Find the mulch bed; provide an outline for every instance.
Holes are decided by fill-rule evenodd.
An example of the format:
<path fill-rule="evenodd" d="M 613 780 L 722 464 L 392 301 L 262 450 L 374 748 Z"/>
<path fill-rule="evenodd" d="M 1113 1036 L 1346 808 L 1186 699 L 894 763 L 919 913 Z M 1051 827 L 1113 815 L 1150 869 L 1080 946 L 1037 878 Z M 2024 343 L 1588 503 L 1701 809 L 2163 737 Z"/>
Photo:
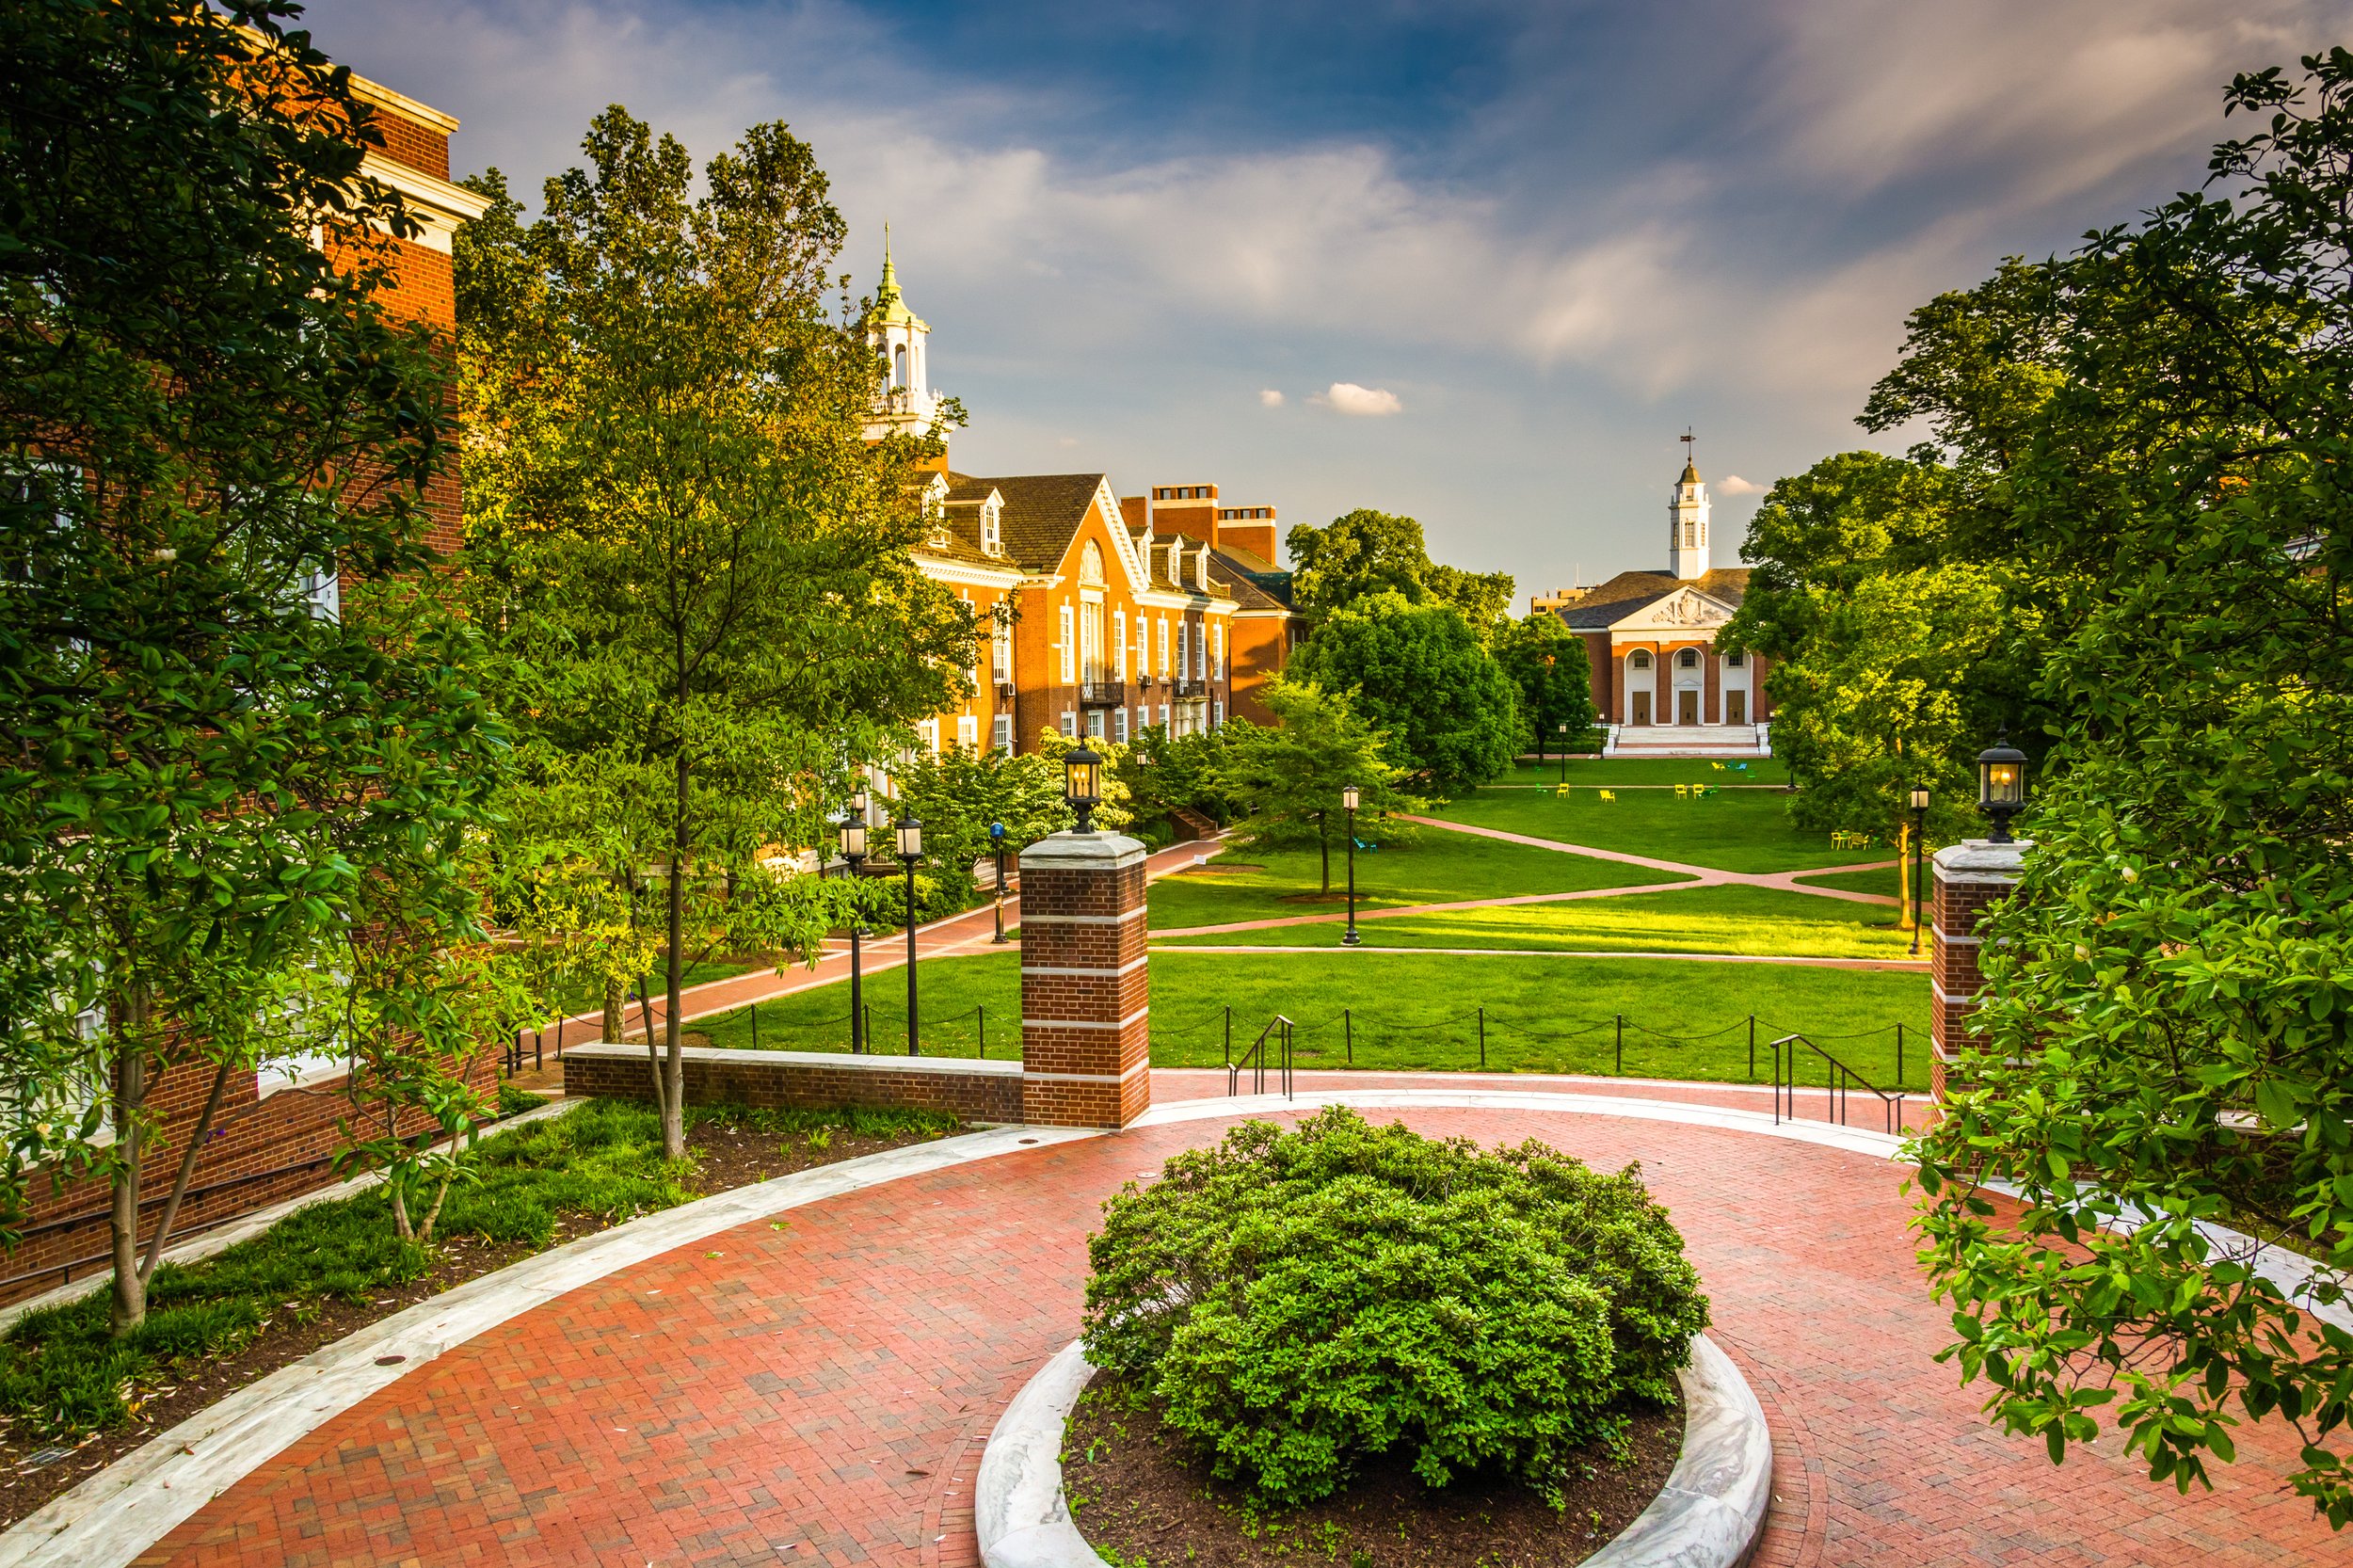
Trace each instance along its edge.
<path fill-rule="evenodd" d="M 139 1407 L 132 1423 L 68 1445 L 0 1432 L 0 1528 L 16 1522 L 157 1435 L 229 1395 L 357 1331 L 472 1279 L 528 1257 L 537 1250 L 525 1243 L 486 1243 L 464 1238 L 437 1240 L 435 1263 L 425 1274 L 361 1305 L 331 1300 L 308 1304 L 315 1315 L 300 1322 L 291 1311 L 269 1320 L 240 1352 L 212 1359 Z M 836 1128 L 825 1149 L 809 1149 L 805 1140 L 705 1124 L 689 1131 L 689 1146 L 700 1163 L 696 1184 L 705 1195 L 884 1150 L 932 1141 L 932 1135 L 912 1133 L 891 1138 L 865 1137 Z M 611 1227 L 600 1216 L 568 1213 L 559 1220 L 551 1247 Z"/>
<path fill-rule="evenodd" d="M 1302 1559 L 1364 1568 L 1548 1568 L 1581 1562 L 1628 1526 L 1655 1499 L 1675 1464 L 1684 1434 L 1681 1406 L 1636 1416 L 1630 1425 L 1633 1463 L 1622 1466 L 1597 1448 L 1573 1470 L 1562 1512 L 1516 1483 L 1472 1479 L 1432 1492 L 1412 1472 L 1410 1458 L 1375 1460 L 1346 1490 L 1289 1514 L 1261 1515 L 1247 1508 L 1241 1489 L 1215 1480 L 1172 1434 L 1163 1441 L 1157 1413 L 1148 1403 L 1132 1407 L 1121 1389 L 1097 1377 L 1103 1394 L 1082 1400 L 1066 1428 L 1063 1458 L 1064 1481 L 1081 1532 L 1117 1568 L 1296 1568 Z"/>

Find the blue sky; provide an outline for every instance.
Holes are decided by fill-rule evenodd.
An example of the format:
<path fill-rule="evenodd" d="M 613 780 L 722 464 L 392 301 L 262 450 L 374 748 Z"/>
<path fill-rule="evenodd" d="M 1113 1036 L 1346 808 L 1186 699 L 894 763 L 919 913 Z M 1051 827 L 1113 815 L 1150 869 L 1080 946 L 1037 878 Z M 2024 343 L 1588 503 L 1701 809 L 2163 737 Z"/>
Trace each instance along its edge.
<path fill-rule="evenodd" d="M 2006 253 L 2044 254 L 2197 183 L 2232 72 L 2282 63 L 2353 34 L 2347 0 L 1665 0 L 1652 4 L 1190 3 L 982 5 L 564 0 L 314 0 L 310 19 L 322 46 L 360 72 L 461 118 L 456 169 L 501 166 L 520 194 L 573 161 L 588 117 L 617 101 L 708 157 L 758 120 L 783 120 L 814 144 L 854 232 L 844 264 L 871 290 L 888 219 L 909 303 L 933 325 L 931 373 L 973 416 L 952 443 L 957 468 L 984 473 L 1108 470 L 1124 494 L 1153 484 L 1216 481 L 1231 504 L 1274 504 L 1288 525 L 1367 505 L 1420 517 L 1439 559 L 1516 574 L 1521 592 L 1664 563 L 1664 507 L 1687 424 L 1717 496 L 1718 564 L 1727 561 L 1764 486 L 1830 452 L 1874 443 L 1850 422 L 1897 347 L 1908 308 L 1986 276 Z"/>

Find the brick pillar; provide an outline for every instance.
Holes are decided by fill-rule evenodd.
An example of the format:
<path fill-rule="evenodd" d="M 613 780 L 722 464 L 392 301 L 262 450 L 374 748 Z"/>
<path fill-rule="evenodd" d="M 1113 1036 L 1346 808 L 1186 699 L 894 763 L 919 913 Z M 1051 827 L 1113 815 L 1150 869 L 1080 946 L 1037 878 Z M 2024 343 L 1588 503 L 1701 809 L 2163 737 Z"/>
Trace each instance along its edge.
<path fill-rule="evenodd" d="M 1945 1096 L 1946 1080 L 1967 1042 L 1966 1018 L 1976 1011 L 1983 982 L 1979 965 L 1979 928 L 1988 906 L 2006 897 L 2019 877 L 2029 840 L 2000 843 L 1974 839 L 1938 851 L 1932 858 L 1934 884 L 1931 978 L 1931 1094 L 1938 1100 Z"/>
<path fill-rule="evenodd" d="M 1061 833 L 1033 844 L 1020 855 L 1020 932 L 1022 965 L 1023 1121 L 1032 1125 L 1118 1128 L 1135 1119 L 1150 1104 L 1144 846 L 1133 839 L 1108 833 Z"/>

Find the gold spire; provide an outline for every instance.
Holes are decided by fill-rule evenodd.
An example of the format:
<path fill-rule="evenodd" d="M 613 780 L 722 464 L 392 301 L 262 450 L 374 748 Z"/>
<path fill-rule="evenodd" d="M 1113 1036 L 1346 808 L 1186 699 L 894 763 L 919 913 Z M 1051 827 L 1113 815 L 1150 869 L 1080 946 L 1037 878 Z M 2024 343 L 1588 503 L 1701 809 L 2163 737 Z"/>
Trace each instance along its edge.
<path fill-rule="evenodd" d="M 896 277 L 889 239 L 888 224 L 885 223 L 885 261 L 875 297 L 872 320 L 884 324 L 904 324 L 921 331 L 928 331 L 928 327 L 912 313 L 904 303 Z"/>

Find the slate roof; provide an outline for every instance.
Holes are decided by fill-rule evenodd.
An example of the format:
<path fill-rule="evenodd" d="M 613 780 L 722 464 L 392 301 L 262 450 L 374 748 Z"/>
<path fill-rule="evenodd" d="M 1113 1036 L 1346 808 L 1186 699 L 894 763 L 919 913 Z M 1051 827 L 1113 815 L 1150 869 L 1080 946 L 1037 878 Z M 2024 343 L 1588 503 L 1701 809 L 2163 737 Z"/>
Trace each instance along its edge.
<path fill-rule="evenodd" d="M 950 472 L 950 502 L 968 496 L 976 501 L 993 488 L 1002 496 L 1001 536 L 1007 557 L 1026 570 L 1041 574 L 1058 569 L 1106 475 L 1099 473 L 1029 475 L 984 478 Z"/>
<path fill-rule="evenodd" d="M 1687 585 L 1737 609 L 1742 601 L 1752 568 L 1716 568 L 1696 579 L 1678 579 L 1666 570 L 1639 570 L 1623 572 L 1590 591 L 1577 601 L 1556 612 L 1569 629 L 1577 631 L 1603 631 Z"/>

